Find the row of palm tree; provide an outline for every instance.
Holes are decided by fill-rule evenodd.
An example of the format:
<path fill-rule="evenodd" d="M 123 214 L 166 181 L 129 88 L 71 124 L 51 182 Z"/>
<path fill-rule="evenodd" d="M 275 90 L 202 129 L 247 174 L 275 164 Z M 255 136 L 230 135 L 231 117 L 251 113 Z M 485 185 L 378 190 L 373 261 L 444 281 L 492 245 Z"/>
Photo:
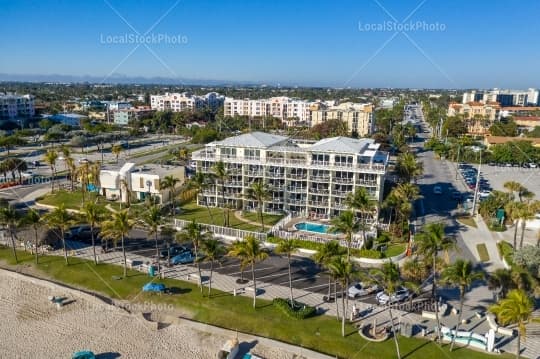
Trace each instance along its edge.
<path fill-rule="evenodd" d="M 512 200 L 507 202 L 504 207 L 506 213 L 514 223 L 513 248 L 517 250 L 517 238 L 520 221 L 521 223 L 521 233 L 519 245 L 520 250 L 523 246 L 523 242 L 525 234 L 526 225 L 526 221 L 534 219 L 537 212 L 540 211 L 540 200 L 533 200 L 534 193 L 530 192 L 527 188 L 517 181 L 509 181 L 504 183 L 504 187 L 508 192 Z M 517 200 L 513 200 L 516 198 L 517 196 Z"/>
<path fill-rule="evenodd" d="M 7 181 L 8 175 L 10 173 L 13 181 L 17 180 L 22 181 L 22 173 L 28 170 L 27 163 L 23 160 L 18 158 L 10 157 L 0 162 L 0 173 L 4 176 L 4 181 Z"/>

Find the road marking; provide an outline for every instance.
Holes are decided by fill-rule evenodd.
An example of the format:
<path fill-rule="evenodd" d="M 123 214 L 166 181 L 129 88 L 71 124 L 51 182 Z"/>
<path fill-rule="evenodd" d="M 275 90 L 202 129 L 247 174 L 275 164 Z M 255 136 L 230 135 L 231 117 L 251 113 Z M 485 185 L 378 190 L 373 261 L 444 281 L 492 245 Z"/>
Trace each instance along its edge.
<path fill-rule="evenodd" d="M 281 273 L 273 274 L 261 277 L 257 277 L 257 279 L 261 279 L 265 278 L 276 277 L 285 275 L 289 274 L 286 272 Z"/>
<path fill-rule="evenodd" d="M 253 270 L 256 272 L 257 271 L 269 269 L 274 268 L 276 267 L 271 266 L 269 267 L 265 267 Z M 241 274 L 243 272 L 239 271 L 237 272 L 226 274 L 230 276 L 237 274 Z M 249 272 L 251 272 L 251 269 L 248 269 L 244 270 L 244 273 Z"/>
<path fill-rule="evenodd" d="M 309 287 L 297 288 L 296 289 L 306 290 L 315 289 L 313 288 L 324 287 L 322 286 L 328 287 L 328 283 L 324 284 L 322 284 Z"/>
<path fill-rule="evenodd" d="M 319 278 L 321 277 L 317 275 L 312 277 L 301 278 L 294 280 L 292 280 L 292 282 L 308 280 L 311 279 Z M 289 282 L 288 280 L 284 282 L 277 283 L 277 285 L 288 284 Z"/>

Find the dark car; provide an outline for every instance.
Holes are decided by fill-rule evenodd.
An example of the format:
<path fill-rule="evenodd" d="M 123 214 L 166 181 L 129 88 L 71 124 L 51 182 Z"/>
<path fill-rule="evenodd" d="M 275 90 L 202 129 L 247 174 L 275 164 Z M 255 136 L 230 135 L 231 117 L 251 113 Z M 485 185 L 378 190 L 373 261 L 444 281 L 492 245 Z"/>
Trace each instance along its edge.
<path fill-rule="evenodd" d="M 176 245 L 169 248 L 166 248 L 160 251 L 160 258 L 164 258 L 173 257 L 177 255 L 185 253 L 190 251 L 189 249 L 185 247 L 180 245 Z"/>
<path fill-rule="evenodd" d="M 70 233 L 71 234 L 70 239 L 77 241 L 86 242 L 91 242 L 92 236 L 92 229 L 90 225 L 82 225 L 75 227 L 71 228 Z M 94 239 L 98 238 L 100 232 L 99 228 L 95 228 L 93 229 L 94 235 Z"/>

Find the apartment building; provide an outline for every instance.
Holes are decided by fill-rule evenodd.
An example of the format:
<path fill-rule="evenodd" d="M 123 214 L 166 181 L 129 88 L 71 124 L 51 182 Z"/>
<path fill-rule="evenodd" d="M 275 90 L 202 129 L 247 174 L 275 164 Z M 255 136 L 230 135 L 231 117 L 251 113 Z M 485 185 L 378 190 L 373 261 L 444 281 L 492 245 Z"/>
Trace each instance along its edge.
<path fill-rule="evenodd" d="M 142 118 L 146 118 L 151 116 L 156 112 L 148 106 L 140 106 L 138 107 L 132 108 L 115 111 L 113 113 L 113 122 L 118 125 L 129 125 L 133 120 L 137 120 Z"/>
<path fill-rule="evenodd" d="M 454 116 L 461 115 L 466 121 L 468 129 L 468 133 L 482 135 L 486 134 L 493 123 L 498 119 L 501 108 L 498 102 L 490 102 L 486 103 L 480 102 L 470 102 L 465 104 L 451 103 L 449 106 L 447 113 L 448 116 Z"/>
<path fill-rule="evenodd" d="M 235 99 L 227 96 L 224 101 L 224 116 L 239 116 L 262 117 L 269 116 L 277 118 L 287 123 L 288 126 L 304 125 L 309 122 L 311 102 L 287 97 L 275 97 L 267 99 Z"/>
<path fill-rule="evenodd" d="M 0 120 L 7 120 L 19 118 L 26 118 L 31 117 L 35 115 L 34 101 L 34 97 L 28 94 L 26 95 L 19 95 L 13 94 L 7 93 L 9 94 L 0 94 Z"/>
<path fill-rule="evenodd" d="M 379 151 L 379 145 L 371 139 L 356 139 L 344 137 L 328 138 L 317 142 L 297 141 L 287 137 L 260 132 L 251 132 L 208 144 L 203 149 L 193 152 L 192 158 L 196 163 L 196 170 L 205 173 L 213 173 L 213 166 L 220 161 L 226 165 L 227 178 L 223 186 L 217 181 L 198 196 L 198 204 L 216 207 L 227 206 L 231 208 L 252 211 L 259 207 L 257 202 L 247 199 L 248 188 L 256 181 L 261 181 L 269 186 L 271 193 L 268 200 L 263 203 L 263 211 L 267 213 L 280 213 L 289 212 L 295 215 L 303 215 L 316 219 L 330 219 L 346 209 L 345 198 L 359 186 L 364 186 L 374 200 L 381 201 L 388 159 L 388 153 Z M 224 202 L 221 196 L 224 191 Z"/>
<path fill-rule="evenodd" d="M 361 137 L 370 136 L 374 131 L 374 127 L 375 123 L 374 118 L 374 106 L 371 104 L 362 104 L 348 102 L 333 106 L 328 106 L 324 104 L 313 104 L 310 108 L 311 113 L 309 123 L 311 127 L 329 120 L 340 120 L 345 122 L 350 133 L 354 133 Z"/>
<path fill-rule="evenodd" d="M 123 203 L 127 203 L 129 194 L 131 200 L 143 200 L 150 195 L 158 199 L 158 203 L 166 203 L 170 201 L 169 190 L 161 188 L 160 184 L 165 176 L 171 175 L 181 180 L 177 186 L 181 186 L 185 180 L 185 168 L 177 166 L 167 166 L 147 165 L 136 168 L 135 163 L 125 163 L 120 169 L 114 168 L 100 170 L 100 182 L 102 195 L 111 200 L 118 200 Z"/>
<path fill-rule="evenodd" d="M 540 93 L 538 89 L 530 88 L 527 90 L 519 90 L 497 89 L 486 91 L 475 91 L 465 92 L 463 95 L 462 103 L 465 104 L 472 102 L 483 102 L 481 103 L 498 102 L 502 107 L 511 106 L 535 106 L 539 104 L 540 97 Z"/>
<path fill-rule="evenodd" d="M 175 112 L 186 111 L 191 111 L 208 107 L 216 109 L 222 105 L 224 100 L 224 97 L 214 92 L 209 93 L 203 96 L 194 95 L 185 91 L 184 93 L 166 93 L 163 95 L 151 95 L 151 108 L 160 111 L 171 111 Z"/>

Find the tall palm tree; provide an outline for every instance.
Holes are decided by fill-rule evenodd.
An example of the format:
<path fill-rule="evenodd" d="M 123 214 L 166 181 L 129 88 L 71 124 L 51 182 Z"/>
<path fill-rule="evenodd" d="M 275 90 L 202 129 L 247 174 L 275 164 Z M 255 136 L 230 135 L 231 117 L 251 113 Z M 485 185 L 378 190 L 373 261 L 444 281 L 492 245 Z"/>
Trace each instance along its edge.
<path fill-rule="evenodd" d="M 314 255 L 313 259 L 314 259 L 316 263 L 323 266 L 328 269 L 328 264 L 332 261 L 334 257 L 339 256 L 344 254 L 344 251 L 337 241 L 333 240 L 332 241 L 328 241 L 323 244 L 320 248 Z M 329 275 L 328 280 L 328 298 L 330 301 L 331 293 L 331 289 L 332 277 L 333 276 Z"/>
<path fill-rule="evenodd" d="M 48 149 L 44 156 L 44 161 L 49 165 L 51 172 L 51 192 L 54 192 L 54 183 L 56 175 L 56 164 L 58 157 L 58 153 L 53 149 Z"/>
<path fill-rule="evenodd" d="M 346 205 L 354 212 L 360 212 L 362 235 L 362 237 L 365 241 L 365 233 L 367 217 L 375 211 L 377 207 L 375 201 L 370 197 L 369 193 L 365 187 L 357 187 L 354 193 L 349 193 L 345 200 Z"/>
<path fill-rule="evenodd" d="M 199 249 L 201 248 L 202 242 L 211 238 L 212 234 L 209 232 L 205 232 L 202 226 L 194 220 L 182 229 L 177 238 L 181 242 L 191 242 L 195 256 L 195 261 L 198 270 L 199 278 L 202 278 L 201 273 L 199 255 Z M 199 285 L 201 289 L 201 294 L 203 289 L 201 281 L 199 281 Z"/>
<path fill-rule="evenodd" d="M 527 189 L 520 183 L 516 181 L 508 181 L 503 184 L 503 186 L 508 192 L 512 194 L 512 197 L 516 192 L 517 193 L 519 201 L 520 202 L 522 202 L 522 197 L 525 191 L 527 193 Z"/>
<path fill-rule="evenodd" d="M 116 144 L 112 146 L 111 151 L 112 154 L 115 155 L 116 161 L 117 164 L 118 162 L 120 153 L 121 153 L 123 149 L 121 145 Z"/>
<path fill-rule="evenodd" d="M 88 189 L 89 180 L 90 172 L 90 166 L 89 162 L 83 162 L 79 167 L 76 172 L 76 174 L 81 184 L 82 199 L 82 203 L 84 207 L 85 199 L 85 195 Z"/>
<path fill-rule="evenodd" d="M 31 226 L 34 232 L 35 259 L 36 264 L 40 263 L 39 262 L 39 253 L 38 249 L 39 245 L 39 238 L 38 233 L 39 225 L 41 221 L 41 217 L 38 212 L 34 209 L 30 208 L 32 209 L 29 209 L 26 215 L 23 220 L 25 224 Z"/>
<path fill-rule="evenodd" d="M 166 175 L 160 182 L 160 187 L 164 190 L 168 189 L 169 193 L 169 197 L 171 202 L 171 215 L 172 215 L 176 214 L 175 209 L 176 187 L 180 181 L 181 180 L 177 178 L 172 175 Z"/>
<path fill-rule="evenodd" d="M 505 298 L 509 290 L 515 287 L 512 277 L 512 271 L 508 269 L 502 268 L 500 268 L 489 274 L 487 278 L 488 288 L 492 290 L 498 289 L 500 298 Z"/>
<path fill-rule="evenodd" d="M 328 264 L 330 271 L 334 277 L 339 281 L 341 287 L 345 292 L 349 285 L 350 281 L 355 271 L 353 266 L 349 259 L 342 256 L 337 256 Z M 345 325 L 346 315 L 348 303 L 348 297 L 346 294 L 342 294 L 341 299 L 342 297 L 342 336 L 345 337 Z"/>
<path fill-rule="evenodd" d="M 208 292 L 208 296 L 210 299 L 212 287 L 212 281 L 214 265 L 215 262 L 220 260 L 225 253 L 225 249 L 223 245 L 222 245 L 220 241 L 214 238 L 208 238 L 201 243 L 201 248 L 204 254 L 205 254 L 204 261 L 210 262 L 210 271 Z"/>
<path fill-rule="evenodd" d="M 66 265 L 70 264 L 69 263 L 67 253 L 66 240 L 65 242 L 66 233 L 73 222 L 73 217 L 71 213 L 65 208 L 64 204 L 61 204 L 51 212 L 47 213 L 44 217 L 44 221 L 49 228 L 55 228 L 59 230 L 63 247 L 63 251 Z"/>
<path fill-rule="evenodd" d="M 418 162 L 414 154 L 410 152 L 406 152 L 397 157 L 396 169 L 401 180 L 406 183 L 411 182 L 411 180 L 415 179 L 423 173 L 423 162 Z"/>
<path fill-rule="evenodd" d="M 227 255 L 233 257 L 238 258 L 240 262 L 240 279 L 236 282 L 243 284 L 247 282 L 244 278 L 244 271 L 249 263 L 247 260 L 247 254 L 245 250 L 245 246 L 243 241 L 235 241 L 229 248 Z"/>
<path fill-rule="evenodd" d="M 300 247 L 297 241 L 293 239 L 284 239 L 280 239 L 276 248 L 276 252 L 280 254 L 286 255 L 288 262 L 288 273 L 290 292 L 290 303 L 291 307 L 294 307 L 294 300 L 292 282 L 291 259 L 292 254 Z"/>
<path fill-rule="evenodd" d="M 513 244 L 513 248 L 517 250 L 517 237 L 519 225 L 519 221 L 525 205 L 521 202 L 512 201 L 507 203 L 505 206 L 505 211 L 507 215 L 514 223 Z"/>
<path fill-rule="evenodd" d="M 262 232 L 265 232 L 263 210 L 264 202 L 269 200 L 271 198 L 271 194 L 270 189 L 268 184 L 263 182 L 262 180 L 258 180 L 253 182 L 250 187 L 247 188 L 246 194 L 246 198 L 253 201 L 257 202 L 258 212 L 261 223 Z"/>
<path fill-rule="evenodd" d="M 524 205 L 520 212 L 521 222 L 521 232 L 519 248 L 521 249 L 523 246 L 523 242 L 525 234 L 526 224 L 528 220 L 535 219 L 537 213 L 540 209 L 540 201 L 527 201 Z"/>
<path fill-rule="evenodd" d="M 73 193 L 74 189 L 74 185 L 76 173 L 76 165 L 74 159 L 71 157 L 65 157 L 65 163 L 67 168 L 68 168 L 70 183 L 70 189 Z"/>
<path fill-rule="evenodd" d="M 422 283 L 427 277 L 429 273 L 429 266 L 421 259 L 417 257 L 414 257 L 407 260 L 403 263 L 402 272 L 403 276 L 408 280 L 417 283 Z"/>
<path fill-rule="evenodd" d="M 370 271 L 370 281 L 374 282 L 383 288 L 390 298 L 393 296 L 398 288 L 402 283 L 400 275 L 399 268 L 396 264 L 390 261 L 383 264 L 382 268 L 375 268 Z M 399 359 L 401 358 L 399 344 L 394 324 L 394 320 L 392 312 L 392 308 L 391 304 L 388 308 L 394 341 L 395 342 L 397 358 Z"/>
<path fill-rule="evenodd" d="M 220 185 L 221 189 L 221 197 L 223 209 L 224 226 L 228 228 L 228 211 L 227 207 L 225 203 L 225 182 L 228 177 L 228 172 L 225 164 L 221 161 L 214 163 L 213 169 L 215 178 L 217 179 Z"/>
<path fill-rule="evenodd" d="M 158 268 L 157 270 L 159 274 L 161 269 L 160 266 L 160 262 L 159 260 L 160 256 L 158 244 L 158 235 L 160 226 L 163 222 L 163 218 L 160 209 L 156 206 L 152 206 L 143 216 L 143 221 L 145 225 L 149 231 L 148 235 L 154 235 L 156 258 Z"/>
<path fill-rule="evenodd" d="M 243 242 L 245 247 L 244 248 L 245 253 L 247 262 L 251 265 L 252 278 L 253 284 L 253 308 L 257 307 L 256 306 L 256 302 L 257 290 L 255 272 L 255 265 L 256 263 L 264 260 L 268 257 L 268 253 L 261 246 L 260 242 L 253 236 L 250 235 L 245 238 Z"/>
<path fill-rule="evenodd" d="M 85 218 L 85 220 L 89 223 L 91 231 L 91 240 L 93 252 L 94 262 L 97 266 L 97 259 L 95 243 L 95 229 L 98 224 L 102 222 L 105 217 L 105 212 L 103 207 L 93 202 L 87 202 L 83 207 L 82 213 Z"/>
<path fill-rule="evenodd" d="M 430 223 L 424 227 L 423 231 L 414 237 L 417 247 L 417 252 L 423 257 L 426 262 L 431 260 L 432 280 L 432 298 L 435 298 L 436 294 L 437 278 L 438 269 L 437 260 L 439 251 L 444 251 L 448 260 L 448 252 L 456 247 L 455 242 L 445 235 L 445 227 L 443 223 Z M 440 333 L 440 326 L 438 301 L 435 301 L 436 309 L 435 311 L 438 331 L 437 329 L 439 344 L 441 340 Z"/>
<path fill-rule="evenodd" d="M 134 224 L 133 220 L 129 217 L 128 210 L 122 210 L 117 212 L 112 213 L 112 219 L 104 222 L 102 228 L 102 233 L 104 237 L 109 238 L 116 240 L 120 239 L 121 243 L 123 258 L 123 276 L 126 277 L 127 275 L 127 260 L 125 248 L 125 239 L 128 235 Z"/>
<path fill-rule="evenodd" d="M 521 348 L 521 338 L 526 336 L 526 328 L 525 323 L 529 321 L 532 315 L 534 308 L 533 302 L 526 292 L 516 289 L 509 292 L 506 298 L 502 299 L 496 304 L 490 307 L 490 311 L 496 314 L 498 321 L 503 325 L 514 324 L 518 324 L 518 330 L 516 354 L 516 358 L 519 359 Z"/>
<path fill-rule="evenodd" d="M 129 187 L 129 184 L 126 179 L 122 178 L 121 180 L 120 178 L 120 207 L 121 209 L 122 197 L 122 190 L 125 194 L 126 200 L 126 208 L 129 208 L 131 203 L 131 191 Z"/>
<path fill-rule="evenodd" d="M 212 182 L 212 176 L 206 173 L 200 172 L 196 172 L 194 176 L 188 181 L 181 194 L 181 200 L 188 202 L 198 198 L 198 196 L 211 186 Z M 207 209 L 212 224 L 215 224 L 213 216 L 205 196 L 203 196 L 204 200 L 204 204 Z"/>
<path fill-rule="evenodd" d="M 452 338 L 450 349 L 451 352 L 455 343 L 455 339 L 459 330 L 459 326 L 461 322 L 463 306 L 466 293 L 474 281 L 484 278 L 484 274 L 474 269 L 472 262 L 458 259 L 455 263 L 445 268 L 441 274 L 441 277 L 444 282 L 450 285 L 457 286 L 460 292 L 460 305 L 457 323 L 455 329 L 455 334 Z"/>
<path fill-rule="evenodd" d="M 10 239 L 15 260 L 15 263 L 18 263 L 18 259 L 16 249 L 15 236 L 16 238 L 16 231 L 19 224 L 20 219 L 20 215 L 16 210 L 9 206 L 10 207 L 6 207 L 0 208 L 0 223 L 5 226 L 9 234 Z"/>
<path fill-rule="evenodd" d="M 340 232 L 345 234 L 345 238 L 347 245 L 347 260 L 350 260 L 350 251 L 352 242 L 353 234 L 357 232 L 361 226 L 355 215 L 352 211 L 342 211 L 338 217 L 334 217 L 331 221 L 332 226 L 330 227 L 329 231 L 335 233 Z"/>

